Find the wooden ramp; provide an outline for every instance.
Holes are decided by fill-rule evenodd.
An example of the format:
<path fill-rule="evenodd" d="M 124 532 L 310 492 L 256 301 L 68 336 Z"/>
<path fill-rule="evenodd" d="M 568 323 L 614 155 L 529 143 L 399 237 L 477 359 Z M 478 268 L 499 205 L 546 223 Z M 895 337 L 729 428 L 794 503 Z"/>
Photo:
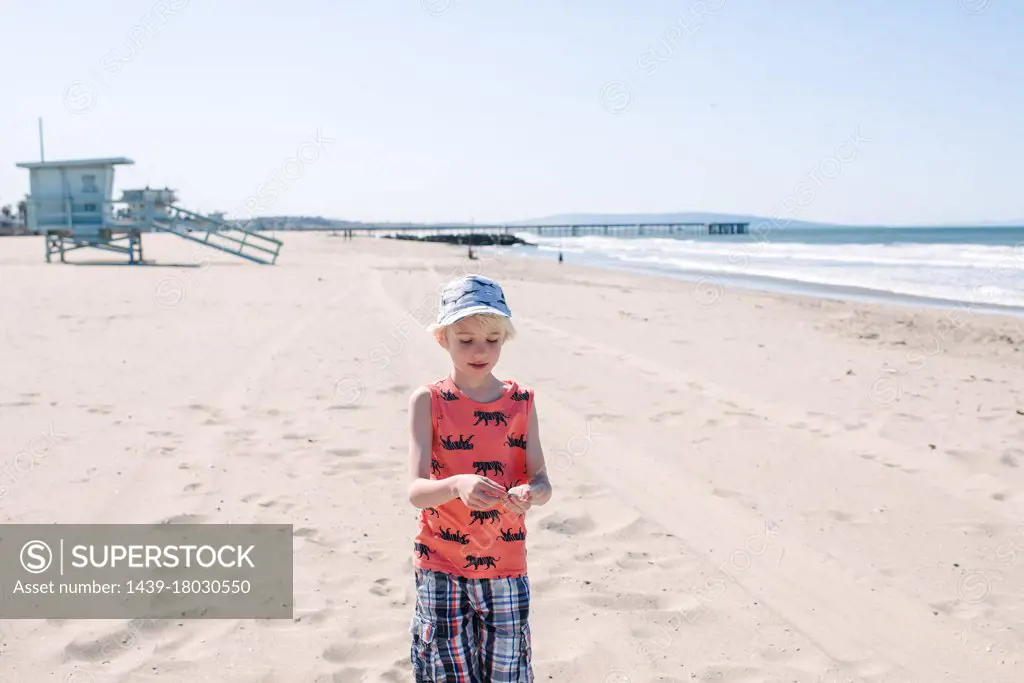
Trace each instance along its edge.
<path fill-rule="evenodd" d="M 167 208 L 168 219 L 153 219 L 151 225 L 157 230 L 173 234 L 185 239 L 261 264 L 274 264 L 280 252 L 282 241 L 232 224 L 186 210 L 176 206 L 171 206 Z"/>

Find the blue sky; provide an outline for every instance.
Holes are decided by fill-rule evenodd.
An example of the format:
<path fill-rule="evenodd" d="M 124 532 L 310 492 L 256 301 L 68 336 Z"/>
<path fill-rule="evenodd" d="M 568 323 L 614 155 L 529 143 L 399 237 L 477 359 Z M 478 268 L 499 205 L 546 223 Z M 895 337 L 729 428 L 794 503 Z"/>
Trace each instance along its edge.
<path fill-rule="evenodd" d="M 1024 12 L 1021 0 L 822 0 L 811 4 L 792 0 L 621 0 L 485 2 L 470 0 L 217 0 L 96 0 L 90 3 L 38 0 L 6 4 L 0 48 L 5 104 L 0 107 L 0 203 L 14 202 L 28 191 L 27 173 L 13 164 L 38 159 L 37 116 L 44 120 L 47 159 L 126 155 L 137 164 L 118 169 L 117 189 L 147 185 L 175 187 L 185 208 L 234 216 L 298 214 L 365 220 L 507 220 L 565 212 L 709 211 L 782 215 L 802 220 L 880 225 L 1024 220 L 1024 49 L 1019 38 Z"/>

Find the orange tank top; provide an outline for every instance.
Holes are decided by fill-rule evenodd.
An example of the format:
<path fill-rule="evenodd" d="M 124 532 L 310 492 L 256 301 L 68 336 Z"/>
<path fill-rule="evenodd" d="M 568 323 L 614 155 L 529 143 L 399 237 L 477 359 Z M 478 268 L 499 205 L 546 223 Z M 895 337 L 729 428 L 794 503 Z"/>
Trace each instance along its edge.
<path fill-rule="evenodd" d="M 446 377 L 430 385 L 433 433 L 432 444 L 431 479 L 443 479 L 459 474 L 480 474 L 508 488 L 527 483 L 526 456 L 526 436 L 534 398 L 532 391 L 521 387 L 513 381 L 506 381 L 504 394 L 496 402 L 480 403 L 463 394 L 450 378 Z M 419 512 L 413 563 L 415 567 L 474 579 L 515 577 L 527 574 L 525 517 L 506 509 L 500 505 L 488 510 L 470 510 L 459 497 L 435 508 L 426 508 Z"/>

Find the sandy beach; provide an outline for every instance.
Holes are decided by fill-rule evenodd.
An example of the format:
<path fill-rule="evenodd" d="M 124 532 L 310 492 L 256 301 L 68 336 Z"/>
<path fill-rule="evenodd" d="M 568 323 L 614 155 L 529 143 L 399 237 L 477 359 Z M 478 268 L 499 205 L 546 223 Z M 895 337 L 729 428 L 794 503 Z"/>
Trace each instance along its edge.
<path fill-rule="evenodd" d="M 277 266 L 256 266 L 166 235 L 145 235 L 145 255 L 156 267 L 45 264 L 42 237 L 0 239 L 0 513 L 5 523 L 293 523 L 295 619 L 162 621 L 0 620 L 0 682 L 127 683 L 152 680 L 197 683 L 337 683 L 411 680 L 408 627 L 413 597 L 411 565 L 415 512 L 407 500 L 407 400 L 412 389 L 446 374 L 450 360 L 426 332 L 441 282 L 469 271 L 503 282 L 520 336 L 505 348 L 498 374 L 535 387 L 554 498 L 528 515 L 536 680 L 563 683 L 715 682 L 720 683 L 1020 683 L 1024 674 L 1024 318 L 986 316 L 953 304 L 947 312 L 736 291 L 725 281 L 687 282 L 495 255 L 485 248 L 470 262 L 462 247 L 278 232 L 285 243 Z M 101 252 L 77 252 L 70 260 L 108 260 Z"/>

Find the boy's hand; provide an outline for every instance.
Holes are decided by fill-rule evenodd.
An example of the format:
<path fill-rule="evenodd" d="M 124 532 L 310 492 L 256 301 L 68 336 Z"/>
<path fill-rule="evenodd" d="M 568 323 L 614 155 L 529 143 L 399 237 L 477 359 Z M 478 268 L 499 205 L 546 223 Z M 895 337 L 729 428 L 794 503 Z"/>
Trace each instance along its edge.
<path fill-rule="evenodd" d="M 508 496 L 503 486 L 483 476 L 472 474 L 456 475 L 457 479 L 455 486 L 458 496 L 466 506 L 473 510 L 484 510 L 492 508 L 497 504 L 507 500 Z"/>
<path fill-rule="evenodd" d="M 530 484 L 519 485 L 508 490 L 507 495 L 508 497 L 504 504 L 506 508 L 524 516 L 532 505 L 531 497 L 532 493 Z"/>

